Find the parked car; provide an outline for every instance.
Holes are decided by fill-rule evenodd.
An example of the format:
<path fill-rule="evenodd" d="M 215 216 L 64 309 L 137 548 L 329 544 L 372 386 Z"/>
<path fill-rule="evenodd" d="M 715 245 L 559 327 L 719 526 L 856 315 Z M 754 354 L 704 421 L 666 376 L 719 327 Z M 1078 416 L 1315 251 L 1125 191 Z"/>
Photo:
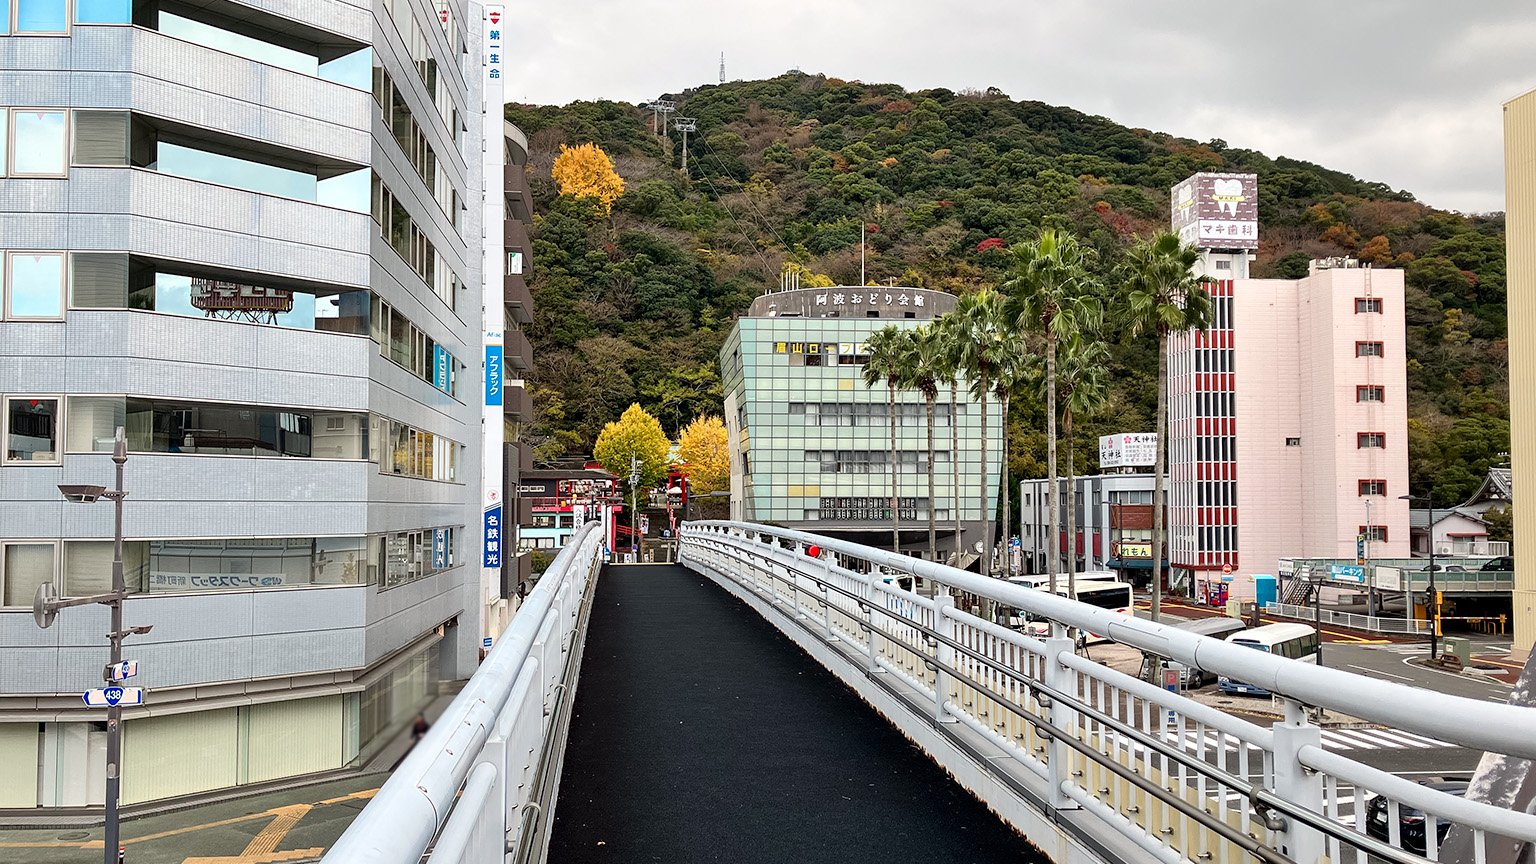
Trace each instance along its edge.
<path fill-rule="evenodd" d="M 1484 572 L 1512 572 L 1514 569 L 1514 558 L 1511 556 L 1500 556 L 1491 559 L 1484 563 L 1479 569 Z"/>
<path fill-rule="evenodd" d="M 1427 565 L 1418 569 L 1422 572 L 1432 571 L 1437 572 L 1467 572 L 1465 566 L 1457 564 L 1443 565 L 1436 564 L 1432 565 Z"/>
<path fill-rule="evenodd" d="M 1400 846 L 1405 850 L 1422 854 L 1426 852 L 1425 833 L 1426 817 L 1422 810 L 1400 803 L 1398 811 Z M 1368 800 L 1366 810 L 1367 834 L 1380 840 L 1388 841 L 1390 836 L 1389 808 L 1386 796 L 1376 795 Z M 1470 783 L 1465 780 L 1443 780 L 1423 783 L 1426 787 L 1460 797 L 1464 797 Z M 1436 819 L 1437 847 L 1443 843 L 1452 825 L 1448 820 Z"/>

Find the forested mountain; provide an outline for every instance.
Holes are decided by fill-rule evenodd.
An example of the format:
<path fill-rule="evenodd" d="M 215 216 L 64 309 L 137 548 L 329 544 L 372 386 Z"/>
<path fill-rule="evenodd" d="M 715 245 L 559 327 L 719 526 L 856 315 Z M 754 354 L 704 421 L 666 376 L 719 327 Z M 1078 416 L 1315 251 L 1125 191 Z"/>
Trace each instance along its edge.
<path fill-rule="evenodd" d="M 695 117 L 698 131 L 688 136 L 686 173 L 680 134 L 654 135 L 649 110 L 612 101 L 507 108 L 507 116 L 530 135 L 530 181 L 539 215 L 533 232 L 536 366 L 531 382 L 539 419 L 529 434 L 541 459 L 589 453 L 599 429 L 635 400 L 659 417 L 670 434 L 701 412 L 720 412 L 721 391 L 715 355 L 733 320 L 791 261 L 841 284 L 858 284 L 860 225 L 868 226 L 868 280 L 964 292 L 1005 279 L 1009 246 L 1031 238 L 1047 223 L 1071 229 L 1097 251 L 1101 272 L 1109 272 L 1132 239 L 1168 225 L 1168 187 L 1198 170 L 1251 171 L 1260 175 L 1261 247 L 1254 276 L 1302 276 L 1310 258 L 1351 254 L 1378 266 L 1406 268 L 1412 474 L 1416 492 L 1434 485 L 1438 503 L 1460 502 L 1509 448 L 1503 215 L 1465 216 L 1418 204 L 1411 194 L 1306 162 L 1116 124 L 1110 120 L 997 92 L 917 91 L 793 72 L 768 80 L 706 86 L 676 95 L 679 116 Z M 1156 366 L 1153 343 L 1124 341 L 1113 333 L 1116 392 L 1108 412 L 1078 424 L 1078 471 L 1095 469 L 1097 434 L 1151 428 Z M 591 141 L 610 154 L 627 187 L 607 216 L 593 200 L 560 196 L 549 172 L 560 147 Z M 1022 397 L 1014 402 L 1011 476 L 1045 476 L 1042 406 Z"/>

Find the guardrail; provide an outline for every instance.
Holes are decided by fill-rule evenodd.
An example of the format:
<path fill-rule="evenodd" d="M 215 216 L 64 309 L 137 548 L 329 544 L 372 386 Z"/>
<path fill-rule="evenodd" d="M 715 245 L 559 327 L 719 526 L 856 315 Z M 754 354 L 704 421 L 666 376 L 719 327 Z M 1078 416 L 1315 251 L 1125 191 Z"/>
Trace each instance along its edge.
<path fill-rule="evenodd" d="M 1307 722 L 1307 707 L 1325 707 L 1470 747 L 1520 758 L 1536 757 L 1536 710 L 1452 697 L 1293 661 L 930 562 L 801 532 L 737 522 L 693 522 L 681 530 L 682 564 L 748 590 L 782 612 L 776 625 L 798 628 L 900 689 L 941 728 L 955 722 L 993 742 L 1037 780 L 1053 810 L 1081 808 L 1158 860 L 1310 862 L 1485 860 L 1491 843 L 1536 843 L 1536 816 L 1473 801 L 1416 784 L 1322 749 L 1320 728 Z M 1283 698 L 1287 718 L 1267 729 L 1077 656 L 1066 628 L 1109 635 L 1114 641 L 1194 667 L 1260 685 Z M 965 610 L 1010 606 L 1052 621 L 1052 637 L 1038 641 Z M 1416 850 L 1400 828 L 1416 819 L 1426 848 Z M 933 597 L 901 586 L 905 575 L 932 584 Z M 1449 860 L 1440 858 L 1443 825 L 1459 851 Z M 1381 831 L 1367 830 L 1379 811 Z"/>
<path fill-rule="evenodd" d="M 1319 618 L 1323 623 L 1362 631 L 1414 635 L 1428 635 L 1430 628 L 1427 620 L 1377 616 L 1371 616 L 1340 612 L 1324 608 L 1319 611 L 1315 607 L 1270 602 L 1265 605 L 1264 610 L 1267 614 L 1310 622 Z"/>
<path fill-rule="evenodd" d="M 418 864 L 425 858 L 437 864 L 543 861 L 549 832 L 591 596 L 602 561 L 602 534 L 595 522 L 587 524 L 560 551 L 467 685 L 323 858 L 324 864 Z"/>

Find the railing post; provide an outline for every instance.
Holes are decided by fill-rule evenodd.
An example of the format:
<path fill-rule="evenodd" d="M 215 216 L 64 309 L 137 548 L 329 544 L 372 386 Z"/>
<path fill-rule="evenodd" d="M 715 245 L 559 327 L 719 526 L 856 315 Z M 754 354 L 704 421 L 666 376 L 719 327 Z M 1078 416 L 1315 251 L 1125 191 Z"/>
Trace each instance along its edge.
<path fill-rule="evenodd" d="M 1324 812 L 1324 784 L 1322 775 L 1305 767 L 1299 759 L 1299 750 L 1306 745 L 1321 747 L 1321 728 L 1307 723 L 1305 706 L 1288 698 L 1285 702 L 1285 720 L 1273 724 L 1274 739 L 1274 793 L 1287 801 L 1320 814 Z M 1322 834 L 1315 829 L 1287 819 L 1285 826 L 1278 831 L 1280 851 L 1302 864 L 1314 864 L 1323 858 L 1325 846 Z"/>
<path fill-rule="evenodd" d="M 802 542 L 796 541 L 794 548 L 793 567 L 789 569 L 791 599 L 792 599 L 796 620 L 802 620 L 806 618 L 801 604 L 799 587 L 800 573 L 800 562 L 804 555 L 806 548 Z"/>
<path fill-rule="evenodd" d="M 824 551 L 822 560 L 823 582 L 820 589 L 823 601 L 823 621 L 827 634 L 828 643 L 840 641 L 833 626 L 832 611 L 832 595 L 830 587 L 833 553 L 829 551 Z"/>
<path fill-rule="evenodd" d="M 866 581 L 866 596 L 865 613 L 867 628 L 867 640 L 868 672 L 875 673 L 880 671 L 877 659 L 877 636 L 875 622 L 875 605 L 879 592 L 877 586 L 882 572 L 879 566 L 872 565 Z"/>
<path fill-rule="evenodd" d="M 1062 656 L 1072 656 L 1075 648 L 1073 640 L 1065 635 L 1065 630 L 1053 622 L 1051 635 L 1046 641 L 1045 684 L 1056 693 L 1065 694 L 1075 698 L 1077 690 L 1075 673 L 1061 662 Z M 1052 734 L 1048 747 L 1049 804 L 1055 810 L 1079 809 L 1080 805 L 1068 798 L 1061 787 L 1068 782 L 1076 784 L 1071 771 L 1072 748 Z M 1077 713 L 1070 701 L 1051 696 L 1047 713 L 1049 722 L 1059 731 L 1076 735 Z"/>
<path fill-rule="evenodd" d="M 953 667 L 955 660 L 955 652 L 949 640 L 954 640 L 956 629 L 953 613 L 955 606 L 953 597 L 948 592 L 934 595 L 934 625 L 941 637 L 937 644 L 935 653 L 936 667 L 934 689 L 935 694 L 934 717 L 937 722 L 944 723 L 959 722 L 948 713 L 946 705 L 951 678 L 945 667 Z"/>

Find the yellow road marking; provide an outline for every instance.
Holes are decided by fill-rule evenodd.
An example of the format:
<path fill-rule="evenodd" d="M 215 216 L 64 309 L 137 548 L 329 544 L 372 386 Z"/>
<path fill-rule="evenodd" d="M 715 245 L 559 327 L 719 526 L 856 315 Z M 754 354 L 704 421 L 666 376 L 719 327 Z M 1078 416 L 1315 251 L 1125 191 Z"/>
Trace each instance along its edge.
<path fill-rule="evenodd" d="M 324 851 L 324 847 L 313 848 L 255 855 L 226 856 L 216 857 L 191 857 L 184 859 L 183 864 L 275 864 L 320 856 Z"/>
<path fill-rule="evenodd" d="M 244 851 L 243 856 L 263 855 L 273 852 L 282 840 L 303 818 L 311 810 L 313 805 L 301 804 L 282 808 L 280 813 L 268 826 L 255 836 Z"/>
<path fill-rule="evenodd" d="M 294 807 L 310 808 L 338 804 L 353 800 L 364 800 L 372 798 L 378 791 L 377 787 L 307 804 L 287 805 L 260 812 L 128 838 L 122 841 L 125 845 L 142 843 L 265 818 L 279 817 Z M 38 849 L 47 848 L 100 849 L 104 843 L 101 839 L 81 841 L 0 841 L 0 849 Z M 272 830 L 273 825 L 269 825 L 262 833 Z"/>

